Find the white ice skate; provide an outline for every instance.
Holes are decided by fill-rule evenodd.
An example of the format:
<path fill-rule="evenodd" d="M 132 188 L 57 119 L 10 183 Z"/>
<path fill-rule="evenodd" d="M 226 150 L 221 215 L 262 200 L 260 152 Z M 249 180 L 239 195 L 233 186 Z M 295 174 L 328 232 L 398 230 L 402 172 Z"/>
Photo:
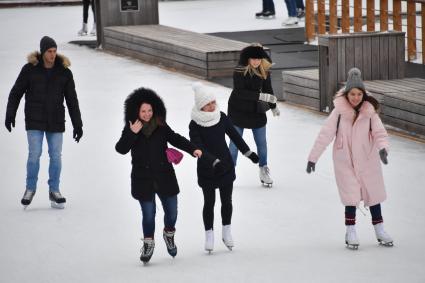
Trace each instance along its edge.
<path fill-rule="evenodd" d="M 288 26 L 297 25 L 298 23 L 298 18 L 296 17 L 289 17 L 284 21 L 282 22 L 282 26 Z"/>
<path fill-rule="evenodd" d="M 232 250 L 234 246 L 234 244 L 231 233 L 231 225 L 224 225 L 222 228 L 222 238 L 223 242 L 229 250 Z"/>
<path fill-rule="evenodd" d="M 213 229 L 212 229 L 205 231 L 205 250 L 210 254 L 211 254 L 214 248 L 214 233 Z"/>
<path fill-rule="evenodd" d="M 272 187 L 273 181 L 270 176 L 270 171 L 267 165 L 260 167 L 259 177 L 260 175 L 260 180 L 263 185 L 264 186 L 270 188 Z"/>
<path fill-rule="evenodd" d="M 66 198 L 63 197 L 60 192 L 49 192 L 49 199 L 51 202 L 51 207 L 54 208 L 59 209 L 63 209 L 65 208 Z"/>
<path fill-rule="evenodd" d="M 347 246 L 347 248 L 353 250 L 357 250 L 359 246 L 359 242 L 357 236 L 355 228 L 355 225 L 347 225 L 346 227 L 345 242 Z"/>
<path fill-rule="evenodd" d="M 81 36 L 86 36 L 88 32 L 88 28 L 86 23 L 83 23 L 81 30 L 78 31 L 78 35 Z"/>
<path fill-rule="evenodd" d="M 31 203 L 33 198 L 35 194 L 35 191 L 26 190 L 22 199 L 21 198 L 21 203 L 24 207 L 25 210 L 30 203 Z"/>
<path fill-rule="evenodd" d="M 153 238 L 144 238 L 143 240 L 142 238 L 143 244 L 143 245 L 141 249 L 141 253 L 140 260 L 145 264 L 147 264 L 150 260 L 153 254 L 155 246 L 155 242 Z"/>
<path fill-rule="evenodd" d="M 92 28 L 90 32 L 91 37 L 92 36 L 96 36 L 96 23 L 94 23 Z"/>
<path fill-rule="evenodd" d="M 379 223 L 374 225 L 375 234 L 378 241 L 381 245 L 388 247 L 392 247 L 393 245 L 393 239 L 388 235 L 384 229 L 383 224 L 384 223 Z"/>

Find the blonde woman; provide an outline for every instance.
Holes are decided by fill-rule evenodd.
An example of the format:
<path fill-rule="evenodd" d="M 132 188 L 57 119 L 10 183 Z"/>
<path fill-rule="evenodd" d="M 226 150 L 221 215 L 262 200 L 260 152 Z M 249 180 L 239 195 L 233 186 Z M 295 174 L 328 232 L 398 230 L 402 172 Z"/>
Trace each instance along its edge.
<path fill-rule="evenodd" d="M 252 130 L 259 157 L 260 175 L 260 181 L 264 186 L 271 187 L 273 182 L 270 176 L 267 160 L 266 126 L 267 122 L 266 113 L 270 108 L 274 116 L 279 116 L 280 112 L 276 104 L 277 99 L 273 94 L 270 75 L 271 60 L 260 44 L 252 44 L 241 51 L 239 63 L 235 70 L 233 75 L 234 87 L 228 102 L 228 115 L 238 132 L 242 137 L 244 129 L 250 129 Z M 229 147 L 230 152 L 235 166 L 238 152 L 236 145 L 231 141 Z"/>

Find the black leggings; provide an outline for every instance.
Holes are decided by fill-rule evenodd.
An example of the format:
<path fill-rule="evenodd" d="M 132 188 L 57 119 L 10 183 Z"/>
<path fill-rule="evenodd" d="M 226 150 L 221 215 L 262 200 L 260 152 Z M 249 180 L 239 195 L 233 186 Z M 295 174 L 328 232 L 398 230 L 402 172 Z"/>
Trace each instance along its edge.
<path fill-rule="evenodd" d="M 89 5 L 91 5 L 93 13 L 93 17 L 95 14 L 94 5 L 93 0 L 83 0 L 83 22 L 87 24 L 88 19 L 88 15 Z"/>
<path fill-rule="evenodd" d="M 215 188 L 202 188 L 204 199 L 203 216 L 204 226 L 206 231 L 208 230 L 213 229 L 214 217 L 215 193 Z M 221 209 L 222 225 L 227 225 L 231 224 L 232 211 L 233 209 L 232 202 L 232 198 L 233 184 L 225 186 L 219 188 L 221 203 L 222 204 Z"/>
<path fill-rule="evenodd" d="M 345 225 L 355 225 L 356 213 L 356 207 L 354 206 L 346 206 L 345 209 Z M 370 207 L 370 211 L 372 216 L 372 224 L 374 225 L 383 222 L 383 220 L 381 212 L 381 208 L 380 204 L 376 204 L 376 205 Z"/>

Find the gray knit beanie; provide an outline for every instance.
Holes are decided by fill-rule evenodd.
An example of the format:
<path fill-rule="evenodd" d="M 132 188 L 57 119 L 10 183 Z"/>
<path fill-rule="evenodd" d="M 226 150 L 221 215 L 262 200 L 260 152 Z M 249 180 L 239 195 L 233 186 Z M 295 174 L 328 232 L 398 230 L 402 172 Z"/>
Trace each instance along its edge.
<path fill-rule="evenodd" d="M 349 70 L 347 80 L 345 87 L 345 91 L 348 92 L 353 88 L 357 88 L 362 90 L 365 91 L 365 87 L 363 82 L 362 80 L 361 71 L 357 68 L 354 67 Z"/>

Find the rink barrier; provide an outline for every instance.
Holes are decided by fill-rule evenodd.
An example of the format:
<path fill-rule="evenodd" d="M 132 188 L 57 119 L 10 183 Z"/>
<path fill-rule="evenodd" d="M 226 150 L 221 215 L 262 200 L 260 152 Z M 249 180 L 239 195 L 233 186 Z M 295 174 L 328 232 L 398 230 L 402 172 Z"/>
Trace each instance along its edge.
<path fill-rule="evenodd" d="M 286 101 L 291 103 L 303 105 L 315 110 L 320 109 L 319 92 L 319 76 L 318 69 L 307 69 L 305 70 L 294 70 L 282 71 L 283 87 L 283 99 Z"/>
<path fill-rule="evenodd" d="M 385 80 L 369 80 L 364 82 L 366 88 L 381 104 L 380 116 L 385 124 L 396 128 L 411 135 L 425 137 L 425 79 L 419 78 L 401 78 L 403 79 Z M 304 106 L 314 110 L 320 111 L 319 94 L 319 69 L 308 69 L 310 70 L 282 71 L 283 83 L 283 96 L 286 102 Z M 343 88 L 346 82 L 340 82 L 337 88 Z"/>
<path fill-rule="evenodd" d="M 249 45 L 246 43 L 212 36 L 161 25 L 139 25 L 135 26 L 118 26 L 106 27 L 104 30 L 104 38 L 103 49 L 133 57 L 152 64 L 155 64 L 200 77 L 207 78 L 231 76 L 234 68 L 237 64 L 239 59 L 240 50 Z"/>

